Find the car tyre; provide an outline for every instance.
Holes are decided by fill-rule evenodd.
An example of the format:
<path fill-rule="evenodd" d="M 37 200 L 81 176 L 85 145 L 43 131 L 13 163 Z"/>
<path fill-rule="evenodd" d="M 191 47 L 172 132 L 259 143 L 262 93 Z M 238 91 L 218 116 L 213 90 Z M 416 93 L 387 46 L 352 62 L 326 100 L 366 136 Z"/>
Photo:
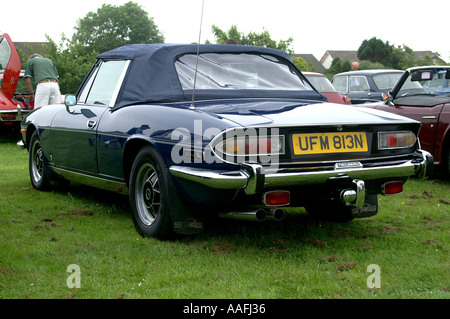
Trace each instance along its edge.
<path fill-rule="evenodd" d="M 129 192 L 129 200 L 134 224 L 138 233 L 144 237 L 154 237 L 160 239 L 167 239 L 173 234 L 172 230 L 169 206 L 169 200 L 168 183 L 169 173 L 167 167 L 158 152 L 152 147 L 147 146 L 140 150 L 135 159 L 131 170 Z"/>
<path fill-rule="evenodd" d="M 36 130 L 32 135 L 30 142 L 29 151 L 29 172 L 32 185 L 35 189 L 42 191 L 50 189 L 51 178 L 50 180 L 51 173 L 47 165 L 47 161 L 43 153 L 39 137 Z"/>

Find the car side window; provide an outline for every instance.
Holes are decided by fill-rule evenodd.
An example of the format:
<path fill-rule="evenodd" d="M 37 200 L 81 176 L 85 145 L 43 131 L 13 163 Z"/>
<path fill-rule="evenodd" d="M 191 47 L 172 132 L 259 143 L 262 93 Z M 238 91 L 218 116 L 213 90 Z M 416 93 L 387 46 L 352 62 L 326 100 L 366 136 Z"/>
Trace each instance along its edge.
<path fill-rule="evenodd" d="M 86 102 L 86 99 L 91 87 L 92 87 L 92 83 L 95 78 L 99 68 L 97 65 L 93 71 L 92 71 L 86 84 L 82 89 L 78 97 L 78 103 L 83 104 Z"/>
<path fill-rule="evenodd" d="M 349 83 L 350 83 L 349 88 L 349 90 L 354 92 L 369 91 L 369 86 L 367 80 L 364 76 L 350 76 Z"/>
<path fill-rule="evenodd" d="M 114 60 L 112 61 L 104 61 L 100 64 L 95 72 L 93 72 L 91 76 L 80 95 L 79 99 L 79 103 L 93 104 L 98 105 L 114 106 L 116 99 L 129 64 L 129 61 L 122 60 L 118 61 Z"/>
<path fill-rule="evenodd" d="M 332 83 L 338 92 L 345 92 L 345 94 L 348 90 L 347 79 L 349 79 L 345 76 L 338 76 L 334 78 L 333 77 Z"/>
<path fill-rule="evenodd" d="M 374 79 L 375 84 L 379 90 L 388 90 L 392 89 L 401 76 L 403 74 L 399 73 L 395 73 L 391 74 L 377 74 L 373 76 L 373 81 Z"/>

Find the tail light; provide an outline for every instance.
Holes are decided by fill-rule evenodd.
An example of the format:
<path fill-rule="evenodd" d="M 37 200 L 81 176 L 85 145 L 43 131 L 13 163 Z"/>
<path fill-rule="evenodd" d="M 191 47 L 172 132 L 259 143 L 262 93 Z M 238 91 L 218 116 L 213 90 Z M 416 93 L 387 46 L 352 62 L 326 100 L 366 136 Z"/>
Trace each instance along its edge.
<path fill-rule="evenodd" d="M 288 191 L 269 191 L 264 194 L 264 196 L 263 201 L 266 206 L 284 206 L 289 205 L 290 201 L 290 192 Z"/>
<path fill-rule="evenodd" d="M 209 145 L 212 156 L 228 163 L 240 164 L 244 162 L 261 163 L 265 165 L 278 163 L 280 156 L 285 154 L 285 136 L 280 133 L 278 128 L 237 128 L 224 131 L 220 134 L 216 135 Z M 209 150 L 205 156 L 209 161 Z"/>
<path fill-rule="evenodd" d="M 412 146 L 416 143 L 417 139 L 416 135 L 409 131 L 403 131 L 399 132 L 378 132 L 378 149 L 381 150 L 391 149 L 404 148 L 408 148 Z"/>
<path fill-rule="evenodd" d="M 1 119 L 4 121 L 15 121 L 16 119 L 16 114 L 12 113 L 5 113 L 1 114 Z"/>
<path fill-rule="evenodd" d="M 392 182 L 388 182 L 382 185 L 382 194 L 385 195 L 391 195 L 398 194 L 403 192 L 403 182 L 399 181 L 390 181 Z"/>
<path fill-rule="evenodd" d="M 255 136 L 256 137 L 250 136 L 236 137 L 227 139 L 220 143 L 216 146 L 216 150 L 223 154 L 233 156 L 248 156 L 271 155 L 279 155 L 284 153 L 284 136 L 278 136 L 265 136 L 261 137 Z"/>
<path fill-rule="evenodd" d="M 351 103 L 351 101 L 349 97 L 345 95 L 344 94 L 343 99 L 345 104 L 350 105 Z"/>

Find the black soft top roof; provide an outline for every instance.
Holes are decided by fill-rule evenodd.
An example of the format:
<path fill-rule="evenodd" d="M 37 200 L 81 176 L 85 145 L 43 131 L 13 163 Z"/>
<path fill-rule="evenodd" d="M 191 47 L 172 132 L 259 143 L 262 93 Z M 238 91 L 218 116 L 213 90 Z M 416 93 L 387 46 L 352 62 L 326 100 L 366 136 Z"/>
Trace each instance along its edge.
<path fill-rule="evenodd" d="M 185 54 L 197 54 L 198 49 L 200 54 L 206 53 L 259 54 L 272 55 L 292 63 L 289 55 L 282 51 L 269 48 L 239 45 L 212 45 L 204 44 L 199 46 L 195 44 L 131 44 L 100 54 L 97 58 L 101 60 L 130 60 L 131 62 L 121 90 L 119 94 L 114 108 L 119 108 L 128 105 L 156 102 L 166 102 L 189 101 L 192 97 L 192 90 L 188 91 L 182 89 L 174 63 L 177 58 Z M 324 100 L 323 96 L 318 92 L 310 90 L 306 91 L 299 88 L 299 91 L 249 90 L 196 90 L 195 99 L 200 100 L 226 98 L 252 97 L 259 98 L 269 97 L 282 98 L 294 98 Z"/>

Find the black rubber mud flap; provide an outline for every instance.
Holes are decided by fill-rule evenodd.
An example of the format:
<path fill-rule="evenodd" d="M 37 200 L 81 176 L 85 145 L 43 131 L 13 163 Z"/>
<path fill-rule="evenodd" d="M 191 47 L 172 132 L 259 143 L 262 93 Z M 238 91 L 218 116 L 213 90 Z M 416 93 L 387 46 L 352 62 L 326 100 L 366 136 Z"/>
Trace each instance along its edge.
<path fill-rule="evenodd" d="M 180 196 L 172 180 L 171 176 L 169 176 L 169 182 L 170 212 L 172 222 L 172 226 L 174 231 L 179 234 L 186 235 L 192 235 L 201 233 L 204 229 L 205 225 L 205 216 L 202 216 L 201 212 L 196 210 L 183 200 Z"/>
<path fill-rule="evenodd" d="M 376 194 L 374 195 L 368 195 L 366 199 L 363 207 L 358 209 L 359 208 L 353 208 L 352 210 L 352 214 L 354 218 L 364 218 L 374 216 L 377 214 L 378 210 L 378 198 Z"/>

